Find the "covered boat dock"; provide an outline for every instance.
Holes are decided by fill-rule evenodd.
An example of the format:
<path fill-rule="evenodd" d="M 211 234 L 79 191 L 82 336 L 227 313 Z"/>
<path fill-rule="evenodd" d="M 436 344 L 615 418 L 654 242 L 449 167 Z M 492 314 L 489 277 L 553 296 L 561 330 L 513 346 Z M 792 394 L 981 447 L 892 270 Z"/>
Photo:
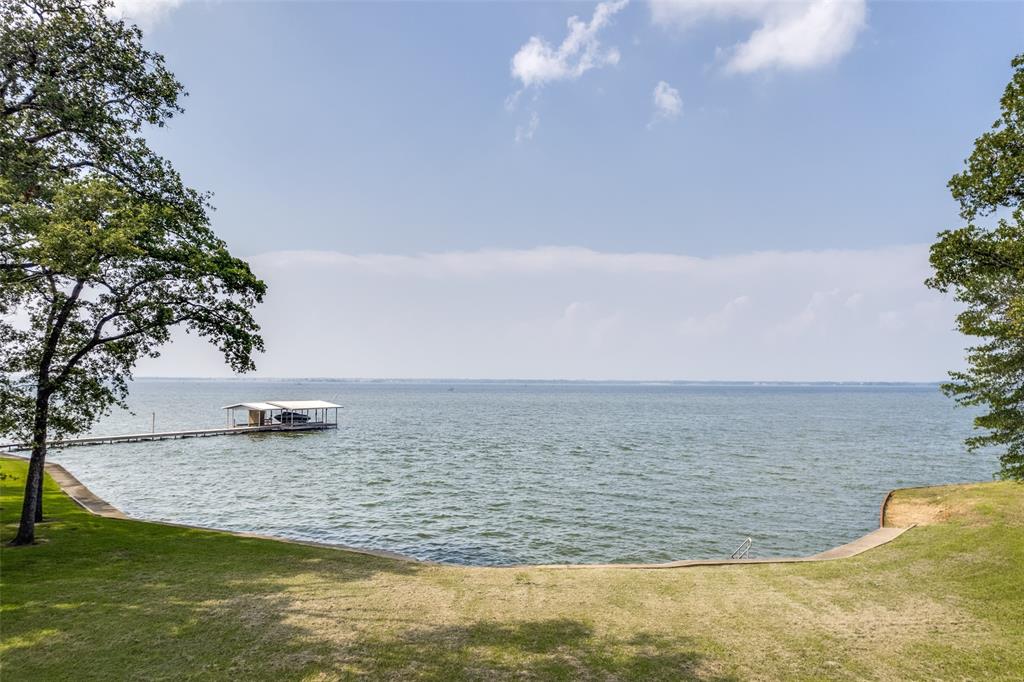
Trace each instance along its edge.
<path fill-rule="evenodd" d="M 285 430 L 303 430 L 337 428 L 338 420 L 338 411 L 343 406 L 320 400 L 293 400 L 289 401 L 270 401 L 238 403 L 222 407 L 227 412 L 227 425 L 232 428 L 249 427 L 280 427 Z M 239 411 L 243 411 L 244 417 L 239 421 Z"/>
<path fill-rule="evenodd" d="M 206 437 L 261 432 L 285 432 L 336 429 L 338 425 L 338 411 L 343 406 L 318 400 L 272 401 L 238 403 L 222 407 L 227 413 L 227 425 L 223 427 L 160 432 L 147 432 L 107 436 L 94 436 L 48 441 L 48 447 L 57 448 L 92 445 Z M 20 451 L 31 450 L 31 443 L 0 443 L 0 451 Z M 238 419 L 238 412 L 245 410 L 243 420 Z"/>

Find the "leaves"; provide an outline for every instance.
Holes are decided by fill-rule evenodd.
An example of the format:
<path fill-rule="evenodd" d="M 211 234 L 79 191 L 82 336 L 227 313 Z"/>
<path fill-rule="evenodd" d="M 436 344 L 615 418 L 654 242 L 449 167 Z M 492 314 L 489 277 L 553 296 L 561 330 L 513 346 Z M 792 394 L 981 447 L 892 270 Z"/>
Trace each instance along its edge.
<path fill-rule="evenodd" d="M 49 181 L 89 168 L 118 179 L 124 186 L 199 210 L 203 197 L 183 187 L 173 167 L 151 151 L 140 133 L 144 125 L 160 125 L 182 110 L 178 102 L 184 88 L 164 66 L 163 56 L 143 49 L 141 30 L 106 16 L 111 0 L 0 0 L 0 98 L 0 174 L 15 184 L 25 198 L 44 198 Z"/>
<path fill-rule="evenodd" d="M 262 300 L 266 286 L 254 276 L 245 262 L 232 257 L 207 226 L 188 223 L 188 213 L 168 206 L 144 203 L 108 179 L 93 175 L 68 183 L 55 193 L 47 220 L 38 221 L 30 242 L 7 253 L 15 260 L 33 264 L 23 274 L 36 275 L 21 287 L 15 309 L 29 318 L 26 332 L 0 321 L 0 334 L 4 340 L 0 361 L 6 372 L 32 379 L 29 383 L 64 399 L 69 411 L 83 414 L 78 420 L 58 409 L 61 431 L 81 430 L 80 424 L 90 424 L 95 415 L 84 411 L 92 404 L 107 406 L 121 402 L 134 364 L 140 357 L 155 355 L 159 346 L 168 340 L 171 326 L 181 325 L 216 344 L 235 371 L 253 369 L 252 354 L 264 348 L 250 310 Z M 50 346 L 47 338 L 65 307 L 71 305 L 48 363 L 44 355 Z"/>
<path fill-rule="evenodd" d="M 1017 206 L 1024 198 L 1024 53 L 1012 59 L 1012 67 L 1016 70 L 1001 99 L 1001 113 L 991 130 L 977 139 L 972 154 L 965 162 L 967 167 L 964 171 L 953 176 L 949 184 L 953 196 L 961 205 L 961 216 L 970 222 L 980 215 L 987 215 L 1003 206 Z"/>
<path fill-rule="evenodd" d="M 1024 54 L 1013 59 L 1014 74 L 1001 100 L 1002 114 L 991 131 L 980 136 L 963 172 L 954 176 L 949 183 L 953 196 L 961 203 L 961 215 L 970 222 L 964 227 L 939 233 L 937 242 L 931 247 L 930 260 L 934 273 L 925 284 L 953 296 L 965 306 L 956 319 L 959 331 L 982 340 L 967 351 L 968 370 L 952 373 L 942 390 L 961 404 L 986 408 L 987 412 L 975 418 L 975 426 L 985 432 L 966 440 L 971 449 L 993 446 L 1001 447 L 1001 476 L 1024 481 Z M 1010 218 L 1000 218 L 991 230 L 972 223 L 977 217 L 1010 210 Z"/>
<path fill-rule="evenodd" d="M 31 434 L 34 410 L 47 402 L 52 436 L 86 431 L 109 408 L 124 401 L 133 366 L 141 357 L 156 356 L 175 325 L 202 336 L 219 348 L 234 371 L 253 369 L 252 355 L 264 348 L 251 310 L 261 301 L 266 289 L 244 261 L 233 257 L 209 227 L 207 196 L 184 186 L 171 165 L 151 151 L 141 134 L 145 125 L 160 125 L 181 110 L 177 100 L 185 93 L 157 54 L 143 49 L 140 29 L 108 17 L 109 0 L 0 0 L 0 432 L 25 437 Z"/>

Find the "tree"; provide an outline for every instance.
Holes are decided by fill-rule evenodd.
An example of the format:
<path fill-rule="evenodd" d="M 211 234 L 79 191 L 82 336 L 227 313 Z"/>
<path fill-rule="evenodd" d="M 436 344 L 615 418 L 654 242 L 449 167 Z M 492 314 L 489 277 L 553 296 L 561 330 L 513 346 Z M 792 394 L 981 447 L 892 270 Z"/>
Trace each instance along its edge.
<path fill-rule="evenodd" d="M 252 354 L 264 347 L 250 309 L 262 300 L 266 288 L 209 228 L 207 196 L 185 187 L 171 165 L 150 150 L 141 133 L 145 125 L 161 125 L 178 111 L 182 87 L 165 68 L 161 57 L 142 48 L 140 29 L 108 18 L 109 0 L 0 0 L 0 431 L 31 439 L 32 449 L 20 526 L 13 545 L 34 542 L 34 522 L 41 517 L 41 488 L 48 437 L 84 431 L 114 405 L 123 405 L 132 368 L 139 357 L 156 355 L 175 324 L 212 340 L 235 371 L 252 369 Z"/>
<path fill-rule="evenodd" d="M 1001 100 L 1001 114 L 990 130 L 977 139 L 964 171 L 952 177 L 949 186 L 968 225 L 940 233 L 929 255 L 934 274 L 926 284 L 943 292 L 953 291 L 955 299 L 965 306 L 956 319 L 960 332 L 982 340 L 968 350 L 966 371 L 950 372 L 950 380 L 942 389 L 961 404 L 983 407 L 986 411 L 975 418 L 975 427 L 986 431 L 967 440 L 970 449 L 996 445 L 1002 449 L 1000 476 L 1024 481 L 1024 53 L 1011 60 L 1014 72 Z M 987 229 L 976 224 L 977 218 L 999 212 L 995 225 Z"/>
<path fill-rule="evenodd" d="M 193 221 L 205 215 L 205 196 L 183 186 L 179 176 L 168 162 L 153 153 L 140 133 L 145 125 L 160 126 L 182 110 L 178 100 L 187 93 L 164 65 L 163 57 L 143 48 L 140 28 L 108 18 L 111 0 L 0 0 L 0 175 L 9 184 L 6 189 L 23 201 L 46 201 L 52 183 L 89 168 L 116 179 L 129 191 L 175 204 L 194 213 Z"/>

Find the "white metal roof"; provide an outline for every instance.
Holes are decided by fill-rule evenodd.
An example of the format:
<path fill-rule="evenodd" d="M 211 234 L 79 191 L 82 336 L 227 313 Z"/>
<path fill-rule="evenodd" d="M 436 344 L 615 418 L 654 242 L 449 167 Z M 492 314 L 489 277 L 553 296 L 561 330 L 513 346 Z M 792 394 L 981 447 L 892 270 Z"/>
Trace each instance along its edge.
<path fill-rule="evenodd" d="M 266 402 L 244 402 L 226 406 L 221 409 L 239 409 L 243 408 L 253 410 L 258 410 L 262 411 L 269 410 L 281 409 L 280 407 Z"/>
<path fill-rule="evenodd" d="M 333 408 L 341 408 L 340 404 L 336 404 L 325 400 L 267 400 L 263 402 L 237 402 L 233 404 L 227 404 L 220 410 L 257 410 L 261 411 L 270 410 L 329 410 Z"/>
<path fill-rule="evenodd" d="M 276 407 L 273 409 L 299 410 L 316 409 L 342 408 L 341 405 L 319 400 L 302 400 L 298 401 L 266 401 Z"/>
<path fill-rule="evenodd" d="M 286 410 L 297 410 L 320 409 L 341 408 L 341 405 L 319 400 L 305 400 L 303 401 L 276 401 L 254 402 L 244 402 L 225 406 L 221 409 L 244 409 L 264 411 L 285 409 Z"/>

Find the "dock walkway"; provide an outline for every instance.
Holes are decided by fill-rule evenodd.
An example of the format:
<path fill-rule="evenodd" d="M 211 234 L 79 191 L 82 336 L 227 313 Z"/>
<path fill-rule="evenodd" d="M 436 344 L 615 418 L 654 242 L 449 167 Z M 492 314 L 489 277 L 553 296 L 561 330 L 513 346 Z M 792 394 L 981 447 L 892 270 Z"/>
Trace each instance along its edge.
<path fill-rule="evenodd" d="M 178 431 L 154 432 L 120 435 L 87 437 L 49 441 L 48 448 L 59 448 L 80 446 L 176 439 L 207 437 L 262 432 L 283 432 L 337 429 L 337 424 L 333 422 L 307 422 L 300 424 L 277 424 L 257 426 L 236 426 Z M 11 452 L 31 450 L 31 443 L 8 443 L 0 445 L 0 449 Z"/>

